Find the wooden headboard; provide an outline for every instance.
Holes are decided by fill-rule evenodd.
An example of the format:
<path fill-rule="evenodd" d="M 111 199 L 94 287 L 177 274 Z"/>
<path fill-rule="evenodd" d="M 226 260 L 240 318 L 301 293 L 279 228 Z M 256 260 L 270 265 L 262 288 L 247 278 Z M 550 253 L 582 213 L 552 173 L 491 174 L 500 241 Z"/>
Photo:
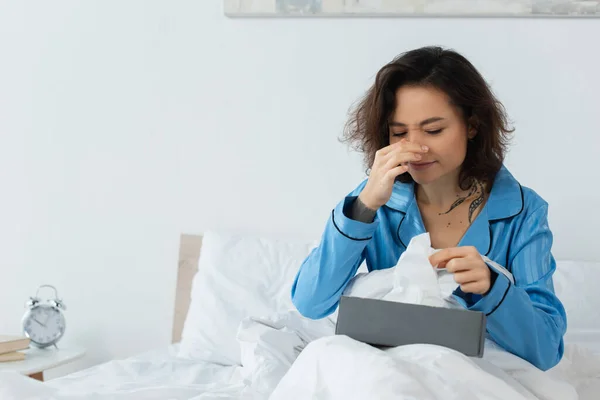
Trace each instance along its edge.
<path fill-rule="evenodd" d="M 181 234 L 180 241 L 178 267 L 174 317 L 172 333 L 172 342 L 176 343 L 180 341 L 185 319 L 187 315 L 191 299 L 191 291 L 193 278 L 197 271 L 202 243 L 202 235 Z"/>

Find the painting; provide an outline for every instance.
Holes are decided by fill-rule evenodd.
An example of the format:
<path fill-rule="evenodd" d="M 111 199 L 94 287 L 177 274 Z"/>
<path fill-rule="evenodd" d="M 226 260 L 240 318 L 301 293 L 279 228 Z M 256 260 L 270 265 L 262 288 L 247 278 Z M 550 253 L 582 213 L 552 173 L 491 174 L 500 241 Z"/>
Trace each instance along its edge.
<path fill-rule="evenodd" d="M 600 17 L 600 0 L 224 0 L 224 6 L 225 14 L 232 17 L 247 17 L 258 16 L 289 17 L 366 16 L 475 16 L 556 17 Z"/>

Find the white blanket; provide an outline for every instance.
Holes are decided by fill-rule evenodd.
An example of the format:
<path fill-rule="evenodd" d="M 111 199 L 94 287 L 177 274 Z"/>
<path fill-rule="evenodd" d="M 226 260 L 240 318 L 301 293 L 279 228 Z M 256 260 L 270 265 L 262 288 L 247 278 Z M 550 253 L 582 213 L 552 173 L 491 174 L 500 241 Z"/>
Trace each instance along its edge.
<path fill-rule="evenodd" d="M 242 349 L 242 358 L 246 383 L 263 396 L 274 400 L 295 399 L 361 399 L 365 398 L 390 399 L 515 399 L 564 400 L 579 399 L 575 387 L 560 378 L 564 375 L 558 370 L 544 373 L 527 362 L 505 351 L 487 340 L 484 359 L 470 358 L 450 349 L 429 345 L 403 346 L 383 351 L 343 336 L 334 336 L 336 315 L 317 321 L 308 320 L 294 310 L 268 318 L 248 318 L 242 322 L 238 334 Z M 345 295 L 444 307 L 458 307 L 450 295 L 457 286 L 451 275 L 431 267 L 427 258 L 435 251 L 430 248 L 428 233 L 413 239 L 395 268 L 357 275 L 345 290 Z M 591 374 L 599 376 L 597 367 Z M 600 365 L 595 358 L 593 364 Z"/>
<path fill-rule="evenodd" d="M 179 359 L 172 354 L 113 361 L 48 383 L 43 383 L 12 373 L 0 372 L 0 400 L 50 399 L 71 400 L 118 400 L 167 399 L 191 400 L 233 399 L 312 400 L 387 399 L 428 399 L 569 400 L 578 398 L 577 390 L 581 400 L 596 400 L 600 384 L 600 360 L 574 346 L 567 346 L 565 357 L 559 366 L 552 371 L 542 372 L 523 360 L 502 350 L 492 342 L 487 341 L 484 359 L 469 358 L 455 351 L 436 346 L 424 345 L 404 346 L 383 351 L 343 336 L 334 336 L 336 315 L 317 321 L 306 319 L 293 309 L 285 313 L 264 317 L 245 318 L 240 324 L 237 337 L 241 346 L 243 367 L 228 367 Z M 432 269 L 426 259 L 431 252 L 428 235 L 413 240 L 399 261 L 400 267 L 355 276 L 344 295 L 376 298 L 445 307 L 456 307 L 449 294 L 457 286 L 451 275 Z"/>

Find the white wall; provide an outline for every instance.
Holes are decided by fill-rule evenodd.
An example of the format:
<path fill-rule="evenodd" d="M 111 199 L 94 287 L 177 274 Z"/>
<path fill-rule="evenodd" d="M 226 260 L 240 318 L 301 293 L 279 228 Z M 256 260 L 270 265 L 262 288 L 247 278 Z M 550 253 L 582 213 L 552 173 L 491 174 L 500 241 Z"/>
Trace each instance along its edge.
<path fill-rule="evenodd" d="M 169 343 L 170 337 L 179 233 L 213 228 L 312 237 L 319 235 L 332 206 L 362 178 L 360 159 L 337 142 L 348 106 L 362 94 L 379 67 L 400 52 L 420 45 L 439 44 L 456 48 L 470 58 L 490 80 L 516 124 L 517 136 L 507 164 L 523 183 L 533 187 L 550 202 L 557 258 L 600 259 L 600 251 L 595 241 L 600 220 L 597 164 L 600 76 L 598 72 L 600 20 L 486 19 L 312 19 L 230 20 L 222 16 L 220 0 L 186 1 L 3 1 L 0 5 L 0 166 L 0 272 L 0 333 L 19 333 L 24 301 L 43 283 L 55 284 L 68 306 L 65 343 L 87 346 L 86 359 L 47 375 L 56 376 L 115 357 L 123 357 Z"/>

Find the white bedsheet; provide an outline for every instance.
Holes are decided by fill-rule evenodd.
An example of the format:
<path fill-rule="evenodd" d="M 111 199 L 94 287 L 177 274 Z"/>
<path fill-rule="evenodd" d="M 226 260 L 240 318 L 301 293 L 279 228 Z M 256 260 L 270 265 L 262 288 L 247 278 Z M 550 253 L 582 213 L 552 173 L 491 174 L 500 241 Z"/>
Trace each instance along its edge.
<path fill-rule="evenodd" d="M 178 358 L 174 346 L 123 360 L 113 361 L 70 375 L 43 383 L 23 376 L 6 372 L 0 373 L 0 400 L 84 400 L 159 400 L 171 399 L 180 400 L 268 399 L 271 392 L 277 388 L 271 399 L 355 399 L 372 398 L 385 399 L 385 393 L 394 393 L 396 399 L 408 398 L 409 393 L 416 391 L 419 399 L 437 398 L 422 388 L 444 376 L 427 371 L 432 368 L 424 367 L 426 359 L 436 368 L 444 369 L 444 362 L 449 362 L 453 372 L 469 369 L 477 374 L 468 376 L 454 373 L 446 382 L 446 389 L 454 379 L 472 380 L 481 391 L 481 379 L 496 388 L 495 395 L 504 393 L 511 388 L 493 376 L 484 373 L 462 357 L 449 351 L 426 346 L 417 351 L 415 345 L 383 352 L 340 336 L 314 340 L 290 370 L 295 355 L 291 354 L 288 363 L 285 353 L 277 350 L 277 344 L 289 349 L 290 341 L 270 341 L 270 351 L 274 357 L 268 356 L 245 368 L 214 365 Z M 558 375 L 574 386 L 581 400 L 597 400 L 600 392 L 600 358 L 579 345 L 569 344 L 563 360 L 556 369 L 545 374 L 553 378 Z M 315 382 L 327 382 L 327 389 L 318 395 L 306 394 L 320 386 L 306 383 Z M 516 377 L 535 384 L 537 377 L 527 377 L 527 371 L 515 369 Z M 282 334 L 290 338 L 294 329 L 272 329 L 271 339 Z M 260 353 L 269 342 L 255 343 L 256 353 Z M 413 366 L 400 360 L 406 357 L 421 361 Z M 362 396 L 361 388 L 383 397 Z M 537 391 L 551 389 L 547 386 L 537 384 Z M 328 329 L 325 319 L 319 329 Z M 446 390 L 443 399 L 452 399 Z M 360 359 L 368 364 L 355 364 Z M 336 388 L 342 392 L 334 397 Z M 441 360 L 436 367 L 435 357 Z M 298 371 L 304 375 L 298 379 Z M 287 316 L 288 322 L 295 318 Z M 505 392 L 497 391 L 502 387 Z"/>
<path fill-rule="evenodd" d="M 75 373 L 43 383 L 11 372 L 0 372 L 0 399 L 5 400 L 53 399 L 78 400 L 122 400 L 163 400 L 167 399 L 180 400 L 245 399 L 252 399 L 251 394 L 247 392 L 239 371 L 241 367 L 223 366 L 177 358 L 177 344 L 166 348 L 153 351 L 123 360 L 115 360 Z"/>

